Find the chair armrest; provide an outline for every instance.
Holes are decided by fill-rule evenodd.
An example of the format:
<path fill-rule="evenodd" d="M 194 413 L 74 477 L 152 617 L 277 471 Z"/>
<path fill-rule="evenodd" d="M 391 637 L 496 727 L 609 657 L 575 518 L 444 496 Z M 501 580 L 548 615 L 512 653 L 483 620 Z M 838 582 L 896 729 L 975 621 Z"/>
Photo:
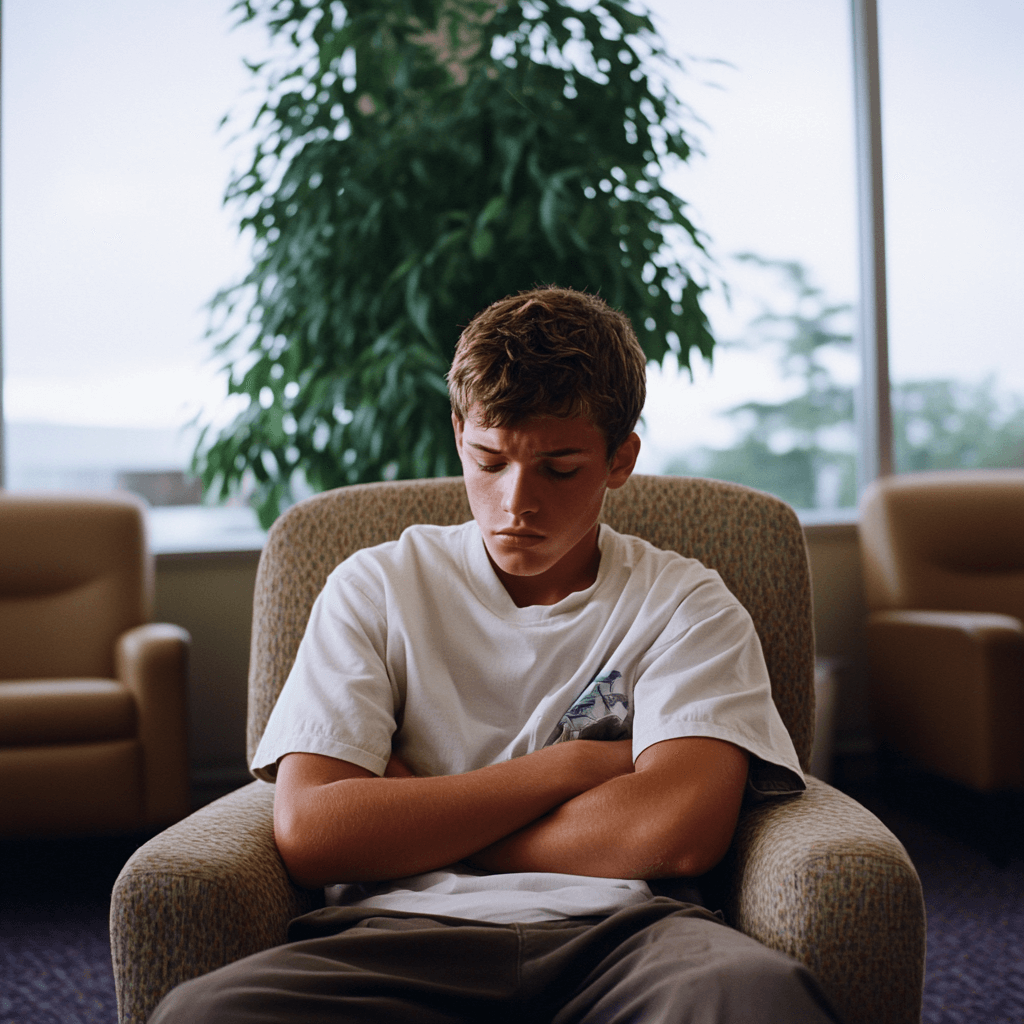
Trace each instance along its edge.
<path fill-rule="evenodd" d="M 299 889 L 289 879 L 273 838 L 273 785 L 256 781 L 208 805 L 149 841 L 127 861 L 113 888 L 110 916 L 111 949 L 120 1024 L 144 1024 L 161 997 L 181 982 L 285 941 L 288 921 L 323 904 L 323 892 Z"/>
<path fill-rule="evenodd" d="M 936 772 L 983 791 L 1024 786 L 1024 746 L 1019 742 L 1024 719 L 1024 624 L 1018 618 L 995 613 L 905 610 L 871 612 L 865 628 L 871 675 L 873 724 L 883 742 Z"/>
<path fill-rule="evenodd" d="M 875 626 L 897 630 L 908 636 L 925 636 L 945 632 L 960 634 L 982 644 L 1016 643 L 1024 641 L 1024 623 L 1018 618 L 1005 614 L 986 612 L 900 609 L 870 612 L 867 623 Z"/>
<path fill-rule="evenodd" d="M 129 630 L 118 639 L 115 650 L 115 669 L 118 680 L 127 687 L 135 699 L 139 740 L 143 753 L 144 777 L 144 821 L 151 825 L 163 825 L 183 818 L 190 811 L 189 770 L 187 743 L 187 661 L 191 638 L 187 631 L 178 626 L 160 623 L 148 623 Z"/>
<path fill-rule="evenodd" d="M 742 814 L 730 855 L 725 864 L 723 902 L 727 920 L 739 930 L 809 965 L 846 1024 L 920 1024 L 925 960 L 925 909 L 919 877 L 903 846 L 879 820 L 857 802 L 811 776 L 804 795 L 753 806 Z"/>

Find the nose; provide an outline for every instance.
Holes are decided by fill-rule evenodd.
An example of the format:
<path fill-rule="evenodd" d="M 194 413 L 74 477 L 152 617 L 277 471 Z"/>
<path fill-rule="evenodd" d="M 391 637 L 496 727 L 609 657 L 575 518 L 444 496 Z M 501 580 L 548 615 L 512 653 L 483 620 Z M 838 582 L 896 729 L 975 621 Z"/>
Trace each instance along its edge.
<path fill-rule="evenodd" d="M 502 485 L 501 504 L 502 510 L 511 515 L 517 517 L 536 512 L 538 508 L 538 500 L 535 491 L 531 486 L 528 472 L 522 467 L 510 465 L 502 475 Z"/>

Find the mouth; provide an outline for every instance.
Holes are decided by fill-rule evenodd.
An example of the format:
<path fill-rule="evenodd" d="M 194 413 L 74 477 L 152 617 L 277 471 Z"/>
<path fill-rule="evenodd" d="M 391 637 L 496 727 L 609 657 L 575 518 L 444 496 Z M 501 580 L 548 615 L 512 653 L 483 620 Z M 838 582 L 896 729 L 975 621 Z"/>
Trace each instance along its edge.
<path fill-rule="evenodd" d="M 503 542 L 521 545 L 532 545 L 544 540 L 544 536 L 538 533 L 532 531 L 511 529 L 505 530 L 495 531 L 495 536 Z"/>

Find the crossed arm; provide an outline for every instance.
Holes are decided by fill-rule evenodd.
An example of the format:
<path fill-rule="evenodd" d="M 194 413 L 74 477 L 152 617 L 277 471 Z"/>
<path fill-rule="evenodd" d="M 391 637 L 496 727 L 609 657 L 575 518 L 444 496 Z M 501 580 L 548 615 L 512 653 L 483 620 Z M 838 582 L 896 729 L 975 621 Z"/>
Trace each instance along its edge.
<path fill-rule="evenodd" d="M 340 882 L 394 879 L 433 870 L 463 860 L 493 871 L 545 871 L 620 878 L 650 878 L 701 875 L 724 855 L 735 828 L 746 779 L 748 754 L 730 743 L 709 738 L 691 737 L 663 741 L 644 750 L 633 766 L 630 741 L 572 741 L 457 776 L 414 777 L 394 758 L 381 779 L 355 764 L 318 754 L 292 753 L 283 758 L 278 769 L 274 822 L 276 843 L 293 878 L 302 885 L 316 887 Z"/>

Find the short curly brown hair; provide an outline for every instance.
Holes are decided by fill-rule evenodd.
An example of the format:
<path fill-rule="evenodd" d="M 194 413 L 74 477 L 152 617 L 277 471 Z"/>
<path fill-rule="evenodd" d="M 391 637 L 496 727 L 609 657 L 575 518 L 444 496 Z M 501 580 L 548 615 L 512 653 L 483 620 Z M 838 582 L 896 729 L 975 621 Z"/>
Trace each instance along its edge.
<path fill-rule="evenodd" d="M 514 426 L 534 416 L 586 417 L 605 434 L 609 461 L 633 430 L 642 411 L 646 395 L 646 358 L 627 316 L 611 308 L 601 297 L 566 288 L 546 287 L 525 291 L 494 303 L 475 317 L 461 334 L 447 379 L 452 411 L 463 422 L 474 405 L 484 427 Z"/>

